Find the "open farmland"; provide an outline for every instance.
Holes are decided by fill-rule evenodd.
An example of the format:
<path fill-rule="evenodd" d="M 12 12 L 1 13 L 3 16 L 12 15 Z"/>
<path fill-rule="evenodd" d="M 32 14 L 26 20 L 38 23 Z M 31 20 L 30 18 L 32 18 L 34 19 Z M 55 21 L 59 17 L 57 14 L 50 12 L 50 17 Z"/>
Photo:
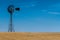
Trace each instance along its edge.
<path fill-rule="evenodd" d="M 25 32 L 11 32 L 13 33 L 9 32 L 10 33 L 6 32 L 0 32 L 0 40 L 60 40 L 60 33 L 33 33 L 27 32 L 29 33 Z"/>

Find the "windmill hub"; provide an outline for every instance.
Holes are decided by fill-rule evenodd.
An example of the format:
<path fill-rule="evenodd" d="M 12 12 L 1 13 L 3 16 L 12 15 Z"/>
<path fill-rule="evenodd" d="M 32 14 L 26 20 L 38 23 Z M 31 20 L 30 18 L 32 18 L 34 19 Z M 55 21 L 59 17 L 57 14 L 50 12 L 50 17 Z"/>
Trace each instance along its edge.
<path fill-rule="evenodd" d="M 13 5 L 9 5 L 8 7 L 8 11 L 11 15 L 14 11 L 14 6 Z"/>

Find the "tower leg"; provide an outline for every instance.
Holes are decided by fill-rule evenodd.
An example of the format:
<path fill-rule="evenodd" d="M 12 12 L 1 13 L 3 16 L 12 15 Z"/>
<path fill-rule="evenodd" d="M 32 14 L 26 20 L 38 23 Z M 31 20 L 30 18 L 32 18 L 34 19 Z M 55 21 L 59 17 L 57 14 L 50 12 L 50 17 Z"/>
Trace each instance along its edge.
<path fill-rule="evenodd" d="M 12 14 L 10 14 L 10 22 L 8 32 L 15 32 L 15 31 L 12 24 Z"/>

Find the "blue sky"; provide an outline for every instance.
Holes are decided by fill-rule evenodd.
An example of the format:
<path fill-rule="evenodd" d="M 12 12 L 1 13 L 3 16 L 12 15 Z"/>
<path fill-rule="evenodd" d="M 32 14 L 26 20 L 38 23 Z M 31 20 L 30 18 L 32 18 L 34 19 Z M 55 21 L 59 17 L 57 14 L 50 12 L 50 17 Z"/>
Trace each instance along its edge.
<path fill-rule="evenodd" d="M 13 17 L 13 25 L 16 32 L 60 32 L 60 1 L 58 0 L 0 0 L 0 32 L 7 32 L 8 31 L 9 23 L 9 13 L 7 11 L 7 7 L 12 4 L 16 7 L 20 7 L 21 9 L 19 12 L 15 11 Z"/>

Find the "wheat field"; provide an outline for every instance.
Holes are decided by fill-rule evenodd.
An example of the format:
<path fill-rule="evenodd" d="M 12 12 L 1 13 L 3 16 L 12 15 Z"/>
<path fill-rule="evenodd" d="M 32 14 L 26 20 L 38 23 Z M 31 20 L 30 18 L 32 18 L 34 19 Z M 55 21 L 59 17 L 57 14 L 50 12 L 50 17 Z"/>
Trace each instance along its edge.
<path fill-rule="evenodd" d="M 60 40 L 60 33 L 36 33 L 24 32 L 0 32 L 0 40 Z"/>

